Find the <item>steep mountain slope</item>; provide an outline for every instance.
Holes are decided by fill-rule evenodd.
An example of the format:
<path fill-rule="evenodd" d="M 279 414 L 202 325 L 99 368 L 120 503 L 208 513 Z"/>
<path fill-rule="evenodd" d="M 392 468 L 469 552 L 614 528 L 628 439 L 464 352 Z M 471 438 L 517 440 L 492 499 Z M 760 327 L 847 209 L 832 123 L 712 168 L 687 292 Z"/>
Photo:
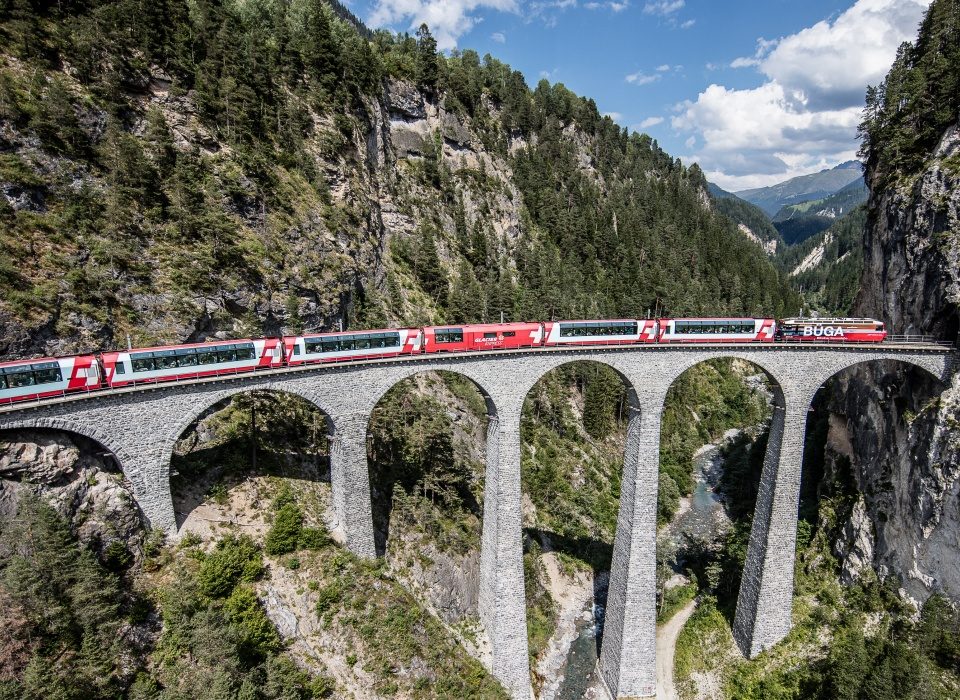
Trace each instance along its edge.
<path fill-rule="evenodd" d="M 705 183 L 698 168 L 683 168 L 642 135 L 628 135 L 587 101 L 545 81 L 531 92 L 517 71 L 469 51 L 444 60 L 427 32 L 417 40 L 380 33 L 369 43 L 333 15 L 322 0 L 234 5 L 202 0 L 187 14 L 179 3 L 155 2 L 148 23 L 134 1 L 82 5 L 17 5 L 1 10 L 2 208 L 1 345 L 7 354 L 50 354 L 118 346 L 128 333 L 136 344 L 296 330 L 469 319 L 644 315 L 650 310 L 674 312 L 776 313 L 797 303 L 772 267 L 727 220 L 706 211 Z"/>
<path fill-rule="evenodd" d="M 775 227 L 765 212 L 754 205 L 708 182 L 708 187 L 715 209 L 735 222 L 742 233 L 759 245 L 771 256 L 784 247 L 784 241 Z"/>
<path fill-rule="evenodd" d="M 866 206 L 861 206 L 835 221 L 829 228 L 785 249 L 776 257 L 776 261 L 798 291 L 802 293 L 808 311 L 824 315 L 849 315 L 855 298 L 860 288 L 863 265 L 862 239 L 866 216 Z"/>
<path fill-rule="evenodd" d="M 869 194 L 866 184 L 863 180 L 855 180 L 849 184 L 828 197 L 816 200 L 812 200 L 798 204 L 784 206 L 773 218 L 774 223 L 806 215 L 821 216 L 836 219 L 848 213 L 854 208 L 866 202 Z"/>
<path fill-rule="evenodd" d="M 848 161 L 832 168 L 808 175 L 796 177 L 772 186 L 739 191 L 735 195 L 759 207 L 772 217 L 784 206 L 827 197 L 862 177 L 862 165 L 856 161 Z"/>

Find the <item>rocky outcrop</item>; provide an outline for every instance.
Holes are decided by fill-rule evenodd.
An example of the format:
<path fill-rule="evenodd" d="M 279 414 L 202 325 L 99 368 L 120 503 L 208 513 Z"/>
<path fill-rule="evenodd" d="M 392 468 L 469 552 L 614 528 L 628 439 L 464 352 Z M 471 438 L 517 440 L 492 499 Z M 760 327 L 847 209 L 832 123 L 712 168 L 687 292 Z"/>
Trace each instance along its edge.
<path fill-rule="evenodd" d="M 741 233 L 742 233 L 750 240 L 758 245 L 769 255 L 775 255 L 777 251 L 777 239 L 771 239 L 764 241 L 750 228 L 745 223 L 739 223 L 737 226 Z"/>
<path fill-rule="evenodd" d="M 960 440 L 960 375 L 947 387 L 915 369 L 880 363 L 852 370 L 839 379 L 833 397 L 832 410 L 845 418 L 842 430 L 849 433 L 854 478 L 863 496 L 863 513 L 855 509 L 839 547 L 845 572 L 853 572 L 869 559 L 881 575 L 898 576 L 906 593 L 919 602 L 938 590 L 960 602 Z M 865 269 L 854 314 L 883 319 L 891 332 L 929 335 L 955 343 L 960 322 L 960 177 L 956 164 L 960 154 L 960 133 L 955 126 L 947 131 L 919 177 L 871 194 L 865 240 Z M 874 547 L 866 546 L 868 528 L 862 517 L 865 512 L 876 535 Z M 876 171 L 867 173 L 869 183 L 879 182 Z M 837 438 L 837 424 L 831 426 L 831 439 Z"/>
<path fill-rule="evenodd" d="M 424 296 L 408 269 L 391 254 L 396 239 L 416 241 L 423 228 L 430 228 L 448 277 L 455 277 L 463 232 L 483 231 L 490 235 L 491 256 L 510 258 L 512 245 L 520 235 L 522 202 L 506 152 L 484 145 L 483 130 L 459 109 L 449 108 L 443 95 L 429 98 L 410 81 L 386 79 L 381 95 L 365 98 L 363 115 L 311 111 L 305 151 L 318 181 L 310 184 L 280 163 L 271 164 L 271 178 L 284 183 L 282 192 L 269 197 L 232 148 L 201 115 L 196 90 L 172 91 L 170 76 L 152 66 L 142 92 L 136 93 L 129 135 L 143 149 L 159 118 L 169 134 L 170 152 L 202 161 L 212 201 L 205 202 L 211 217 L 249 247 L 250 259 L 226 270 L 211 293 L 194 294 L 177 287 L 164 252 L 147 237 L 139 242 L 148 284 L 116 274 L 117 301 L 116 314 L 101 314 L 99 300 L 82 308 L 69 304 L 28 317 L 0 298 L 0 353 L 9 357 L 64 355 L 125 346 L 127 332 L 135 345 L 161 344 L 349 327 L 362 311 L 376 315 L 378 323 L 405 325 L 434 313 L 437 302 Z M 30 131 L 10 122 L 0 125 L 0 140 L 17 158 L 16 178 L 7 181 L 0 172 L 0 205 L 54 218 L 60 214 L 48 209 L 73 191 L 111 192 L 111 182 L 103 170 L 46 151 Z M 82 131 L 94 148 L 106 148 L 105 114 L 92 100 L 78 117 Z M 58 280 L 58 293 L 72 303 L 75 294 L 66 280 L 68 270 L 50 269 L 47 276 Z M 591 147 L 588 136 L 570 126 L 571 138 L 584 155 Z M 496 124 L 499 108 L 486 103 L 484 129 Z M 73 91 L 82 92 L 83 86 L 64 76 Z M 433 176 L 425 175 L 427 160 Z M 82 268 L 87 258 L 74 261 Z"/>
<path fill-rule="evenodd" d="M 101 553 L 114 542 L 120 542 L 128 552 L 137 556 L 142 549 L 144 526 L 134 499 L 111 455 L 95 444 L 78 437 L 74 439 L 61 432 L 24 431 L 4 435 L 0 440 L 0 519 L 15 515 L 20 494 L 26 489 L 38 493 L 66 519 L 79 539 Z"/>
<path fill-rule="evenodd" d="M 862 496 L 855 503 L 850 517 L 844 525 L 843 536 L 835 543 L 834 550 L 835 555 L 842 561 L 841 580 L 845 583 L 850 584 L 859 578 L 873 563 L 874 544 L 873 525 L 868 516 Z"/>

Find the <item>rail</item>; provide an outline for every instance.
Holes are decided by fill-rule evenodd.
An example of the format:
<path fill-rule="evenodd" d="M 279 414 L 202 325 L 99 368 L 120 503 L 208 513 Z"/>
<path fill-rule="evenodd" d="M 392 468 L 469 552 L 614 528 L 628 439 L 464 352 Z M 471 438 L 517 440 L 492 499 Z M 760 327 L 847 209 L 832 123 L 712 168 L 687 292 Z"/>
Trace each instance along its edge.
<path fill-rule="evenodd" d="M 81 399 L 92 396 L 109 396 L 163 387 L 219 381 L 233 377 L 242 378 L 260 375 L 279 375 L 319 369 L 324 367 L 355 366 L 383 362 L 425 361 L 439 356 L 454 357 L 481 354 L 501 355 L 527 352 L 586 351 L 628 347 L 645 350 L 720 349 L 746 348 L 772 350 L 778 347 L 839 350 L 848 347 L 872 347 L 881 349 L 885 346 L 896 345 L 920 351 L 935 350 L 942 352 L 954 350 L 956 346 L 948 341 L 935 340 L 932 336 L 903 334 L 899 335 L 888 335 L 884 341 L 823 340 L 779 339 L 763 341 L 733 341 L 729 340 L 654 342 L 612 340 L 599 342 L 569 343 L 553 346 L 532 344 L 511 348 L 472 348 L 454 351 L 441 350 L 428 353 L 421 352 L 405 354 L 389 353 L 370 354 L 359 358 L 318 360 L 289 365 L 235 369 L 182 374 L 174 377 L 125 382 L 121 387 L 105 385 L 49 393 L 41 397 L 0 401 L 0 413 Z"/>

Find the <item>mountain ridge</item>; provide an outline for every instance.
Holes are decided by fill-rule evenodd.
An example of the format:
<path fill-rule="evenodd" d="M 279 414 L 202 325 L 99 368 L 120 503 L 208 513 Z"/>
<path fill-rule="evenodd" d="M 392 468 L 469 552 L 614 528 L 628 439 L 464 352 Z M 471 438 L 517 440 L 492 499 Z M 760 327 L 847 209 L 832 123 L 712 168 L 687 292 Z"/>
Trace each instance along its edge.
<path fill-rule="evenodd" d="M 832 168 L 822 170 L 818 172 L 792 178 L 770 186 L 739 191 L 732 194 L 759 207 L 772 218 L 784 206 L 827 197 L 862 177 L 863 165 L 857 161 L 846 161 Z"/>

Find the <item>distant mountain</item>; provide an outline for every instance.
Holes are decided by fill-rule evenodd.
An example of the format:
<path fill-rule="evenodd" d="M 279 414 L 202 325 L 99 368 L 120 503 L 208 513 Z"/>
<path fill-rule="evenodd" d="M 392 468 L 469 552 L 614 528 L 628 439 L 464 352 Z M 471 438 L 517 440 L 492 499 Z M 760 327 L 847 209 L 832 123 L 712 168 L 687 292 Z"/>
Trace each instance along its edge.
<path fill-rule="evenodd" d="M 831 227 L 833 222 L 843 217 L 867 201 L 869 192 L 863 179 L 857 179 L 828 197 L 782 207 L 773 218 L 773 224 L 788 245 L 796 245 Z"/>
<path fill-rule="evenodd" d="M 725 190 L 713 184 L 708 182 L 707 189 L 712 198 L 715 209 L 732 220 L 738 225 L 738 229 L 748 238 L 758 244 L 769 255 L 773 255 L 783 248 L 784 242 L 776 228 L 770 221 L 766 213 L 754 205 Z"/>
<path fill-rule="evenodd" d="M 867 201 L 869 192 L 862 178 L 854 181 L 828 197 L 782 207 L 773 218 L 774 223 L 804 216 L 814 215 L 837 219 L 841 217 Z"/>
<path fill-rule="evenodd" d="M 854 182 L 862 180 L 862 165 L 857 161 L 848 161 L 831 169 L 808 175 L 797 177 L 769 187 L 751 189 L 733 193 L 737 196 L 759 207 L 771 217 L 775 216 L 782 207 L 825 198 L 839 191 Z"/>

